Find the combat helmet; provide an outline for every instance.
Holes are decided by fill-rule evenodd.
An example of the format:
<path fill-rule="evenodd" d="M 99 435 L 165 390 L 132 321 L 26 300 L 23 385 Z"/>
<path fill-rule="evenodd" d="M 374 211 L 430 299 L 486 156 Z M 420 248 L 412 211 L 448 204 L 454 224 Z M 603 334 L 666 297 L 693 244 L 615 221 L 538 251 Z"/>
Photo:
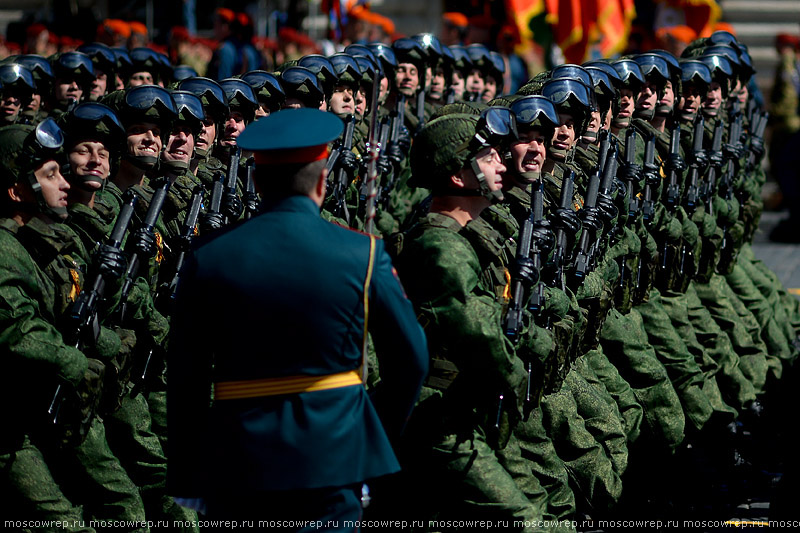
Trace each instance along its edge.
<path fill-rule="evenodd" d="M 119 163 L 119 159 L 125 138 L 125 129 L 114 111 L 106 105 L 96 102 L 85 102 L 77 105 L 71 110 L 60 117 L 58 123 L 63 128 L 65 139 L 64 144 L 67 151 L 82 141 L 93 141 L 102 143 L 105 148 L 109 153 L 110 175 L 113 175 Z M 78 176 L 70 172 L 65 176 L 75 186 L 88 190 L 86 183 L 91 182 L 105 184 L 105 180 L 101 177 L 92 175 Z"/>
<path fill-rule="evenodd" d="M 0 173 L 5 189 L 19 182 L 26 182 L 33 190 L 37 206 L 19 204 L 20 209 L 32 209 L 58 220 L 67 218 L 67 207 L 51 207 L 47 205 L 35 173 L 36 169 L 49 160 L 63 162 L 64 133 L 52 118 L 46 118 L 36 126 L 16 124 L 0 128 Z M 4 209 L 7 210 L 11 201 L 7 195 L 3 195 L 3 202 L 7 202 Z"/>

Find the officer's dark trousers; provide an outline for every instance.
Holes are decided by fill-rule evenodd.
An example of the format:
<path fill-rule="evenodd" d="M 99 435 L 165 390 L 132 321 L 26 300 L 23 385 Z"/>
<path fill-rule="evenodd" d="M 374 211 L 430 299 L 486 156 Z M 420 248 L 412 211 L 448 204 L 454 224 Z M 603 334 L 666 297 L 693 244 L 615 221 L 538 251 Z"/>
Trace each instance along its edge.
<path fill-rule="evenodd" d="M 279 531 L 305 533 L 332 532 L 354 532 L 359 530 L 357 524 L 361 519 L 362 514 L 361 501 L 361 484 L 345 487 L 284 491 L 268 491 L 242 492 L 235 489 L 206 498 L 208 513 L 206 517 L 201 517 L 202 530 L 213 532 L 229 531 L 241 528 L 251 531 Z M 225 521 L 236 521 L 226 525 Z"/>

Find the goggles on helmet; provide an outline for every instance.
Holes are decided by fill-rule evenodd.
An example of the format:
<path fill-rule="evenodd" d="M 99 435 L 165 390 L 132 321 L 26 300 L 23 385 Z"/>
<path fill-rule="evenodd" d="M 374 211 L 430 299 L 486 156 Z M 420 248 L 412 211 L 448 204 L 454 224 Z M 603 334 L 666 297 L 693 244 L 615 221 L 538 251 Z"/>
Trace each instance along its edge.
<path fill-rule="evenodd" d="M 593 93 L 586 84 L 580 81 L 572 79 L 550 79 L 542 87 L 541 92 L 542 96 L 546 97 L 557 106 L 562 105 L 572 98 L 582 106 L 588 109 L 592 107 L 592 97 Z"/>
<path fill-rule="evenodd" d="M 242 80 L 249 84 L 257 93 L 263 89 L 266 89 L 272 97 L 279 98 L 285 97 L 284 91 L 280 84 L 279 80 L 273 75 L 265 71 L 259 70 L 255 70 L 247 73 L 242 76 Z"/>
<path fill-rule="evenodd" d="M 442 56 L 442 46 L 437 37 L 430 33 L 423 33 L 412 36 L 413 40 L 419 43 L 424 55 L 423 56 L 429 61 L 434 61 Z"/>
<path fill-rule="evenodd" d="M 155 107 L 159 107 L 163 111 L 172 118 L 177 117 L 177 110 L 173 99 L 169 92 L 165 89 L 156 85 L 142 85 L 127 89 L 125 96 L 125 102 L 128 107 L 143 112 Z"/>
<path fill-rule="evenodd" d="M 381 63 L 384 71 L 391 70 L 397 67 L 397 61 L 393 49 L 388 45 L 381 43 L 372 43 L 366 46 Z"/>
<path fill-rule="evenodd" d="M 190 78 L 199 76 L 195 69 L 187 65 L 179 65 L 174 68 L 173 72 L 173 76 L 177 81 L 181 81 Z"/>
<path fill-rule="evenodd" d="M 82 76 L 95 78 L 94 69 L 91 58 L 86 54 L 79 52 L 67 52 L 60 55 L 53 65 L 56 72 L 60 71 L 78 71 Z"/>
<path fill-rule="evenodd" d="M 55 78 L 51 65 L 46 59 L 41 56 L 30 54 L 22 55 L 15 58 L 14 62 L 25 67 L 34 74 L 47 81 L 51 81 Z"/>
<path fill-rule="evenodd" d="M 704 55 L 697 58 L 709 68 L 712 78 L 717 75 L 721 75 L 727 78 L 732 78 L 734 75 L 733 67 L 730 62 L 725 56 L 719 55 Z"/>
<path fill-rule="evenodd" d="M 636 62 L 629 59 L 615 61 L 612 66 L 613 66 L 620 78 L 623 84 L 629 84 L 644 85 L 645 80 L 640 68 Z"/>
<path fill-rule="evenodd" d="M 639 66 L 643 75 L 646 79 L 652 76 L 656 76 L 660 77 L 662 83 L 671 79 L 671 75 L 669 63 L 662 57 L 656 54 L 646 53 L 648 54 L 641 54 L 636 56 L 634 60 Z"/>
<path fill-rule="evenodd" d="M 107 73 L 111 73 L 116 70 L 116 56 L 110 47 L 101 43 L 90 43 L 79 46 L 77 51 L 86 54 L 99 69 Z"/>
<path fill-rule="evenodd" d="M 22 65 L 13 63 L 0 66 L 0 80 L 3 86 L 17 86 L 31 92 L 35 92 L 35 82 L 31 71 Z"/>
<path fill-rule="evenodd" d="M 235 99 L 242 104 L 248 104 L 255 109 L 259 106 L 256 96 L 251 86 L 246 82 L 238 78 L 228 78 L 220 81 L 220 86 L 224 91 L 229 104 Z"/>
<path fill-rule="evenodd" d="M 280 73 L 280 80 L 285 92 L 289 92 L 294 93 L 303 86 L 315 97 L 320 101 L 324 98 L 324 93 L 317 77 L 313 72 L 306 68 L 299 66 L 294 66 L 286 69 Z"/>
<path fill-rule="evenodd" d="M 345 53 L 338 53 L 333 55 L 329 58 L 337 77 L 340 79 L 346 74 L 352 77 L 356 84 L 359 82 L 362 76 L 360 67 L 354 57 Z"/>
<path fill-rule="evenodd" d="M 178 115 L 184 114 L 188 114 L 194 119 L 201 122 L 205 120 L 205 113 L 203 109 L 201 100 L 193 93 L 186 91 L 176 90 L 171 93 Z"/>
<path fill-rule="evenodd" d="M 210 108 L 222 108 L 227 109 L 228 106 L 225 92 L 217 82 L 208 78 L 200 77 L 192 77 L 179 82 L 178 89 L 190 92 L 201 98 L 205 98 Z"/>
<path fill-rule="evenodd" d="M 299 60 L 297 66 L 303 67 L 316 75 L 323 75 L 325 86 L 331 91 L 338 81 L 338 77 L 331 62 L 327 57 L 317 54 L 314 54 L 305 56 Z"/>
<path fill-rule="evenodd" d="M 521 126 L 531 126 L 538 122 L 547 127 L 558 127 L 559 123 L 558 113 L 554 105 L 550 100 L 543 96 L 533 95 L 520 98 L 511 103 L 510 108 L 514 116 L 516 123 L 518 129 Z"/>
<path fill-rule="evenodd" d="M 680 61 L 681 69 L 681 81 L 685 84 L 689 83 L 698 84 L 707 87 L 712 81 L 712 77 L 710 69 L 704 62 L 697 60 L 691 60 L 683 59 Z"/>
<path fill-rule="evenodd" d="M 36 145 L 37 148 L 43 150 L 56 151 L 63 147 L 64 143 L 64 133 L 58 125 L 51 117 L 46 118 L 36 126 L 32 140 Z"/>

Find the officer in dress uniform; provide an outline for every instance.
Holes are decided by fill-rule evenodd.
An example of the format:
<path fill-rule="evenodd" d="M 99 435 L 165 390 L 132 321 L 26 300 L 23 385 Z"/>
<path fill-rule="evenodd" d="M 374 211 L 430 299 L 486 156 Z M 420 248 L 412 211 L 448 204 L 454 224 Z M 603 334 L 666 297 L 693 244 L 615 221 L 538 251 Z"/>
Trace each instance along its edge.
<path fill-rule="evenodd" d="M 325 196 L 327 144 L 339 136 L 344 126 L 337 116 L 310 108 L 277 112 L 249 125 L 237 141 L 243 150 L 255 151 L 257 184 L 264 199 L 264 213 L 246 222 L 203 239 L 196 245 L 182 273 L 174 316 L 169 357 L 169 457 L 168 484 L 171 495 L 205 505 L 208 517 L 255 521 L 277 519 L 321 520 L 322 527 L 295 528 L 299 531 L 353 531 L 344 520 L 359 520 L 366 489 L 362 482 L 400 470 L 389 442 L 400 433 L 417 398 L 429 362 L 424 334 L 404 293 L 381 240 L 322 220 L 319 209 Z M 368 330 L 374 343 L 380 364 L 381 382 L 368 392 L 362 383 Z"/>

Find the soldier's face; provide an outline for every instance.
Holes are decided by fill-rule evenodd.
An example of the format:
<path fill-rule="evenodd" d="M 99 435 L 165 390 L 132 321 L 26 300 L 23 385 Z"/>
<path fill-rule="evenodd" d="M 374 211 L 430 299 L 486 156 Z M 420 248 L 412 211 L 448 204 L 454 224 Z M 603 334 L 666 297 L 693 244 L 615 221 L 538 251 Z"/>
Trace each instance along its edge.
<path fill-rule="evenodd" d="M 378 96 L 380 102 L 384 102 L 387 94 L 389 90 L 389 77 L 383 76 L 380 83 L 379 90 L 379 98 Z"/>
<path fill-rule="evenodd" d="M 481 94 L 481 98 L 483 102 L 488 102 L 495 98 L 497 91 L 497 80 L 490 76 L 487 76 L 484 81 L 484 86 L 483 90 Z"/>
<path fill-rule="evenodd" d="M 355 114 L 356 102 L 354 91 L 352 87 L 344 85 L 337 85 L 334 90 L 329 102 L 329 107 L 330 111 L 336 114 Z"/>
<path fill-rule="evenodd" d="M 104 181 L 109 176 L 110 170 L 110 154 L 105 145 L 99 142 L 86 140 L 76 144 L 68 153 L 68 158 L 72 174 L 79 177 L 94 177 Z M 81 180 L 85 186 L 95 189 L 99 189 L 102 184 L 96 181 L 89 181 Z"/>
<path fill-rule="evenodd" d="M 128 153 L 133 156 L 146 156 L 158 158 L 162 148 L 161 131 L 159 125 L 152 123 L 140 123 L 130 126 L 127 130 L 127 145 Z"/>
<path fill-rule="evenodd" d="M 65 208 L 68 204 L 68 192 L 70 188 L 69 184 L 60 172 L 60 166 L 58 162 L 54 160 L 49 160 L 43 164 L 34 171 L 34 175 L 41 188 L 42 197 L 48 207 L 55 208 Z"/>
<path fill-rule="evenodd" d="M 684 84 L 679 106 L 682 112 L 687 115 L 695 115 L 699 110 L 703 100 L 703 96 L 697 89 L 694 84 Z"/>
<path fill-rule="evenodd" d="M 429 95 L 432 99 L 436 100 L 440 100 L 443 98 L 444 92 L 446 88 L 446 82 L 444 73 L 441 69 L 437 69 L 435 74 L 433 75 L 430 86 Z"/>
<path fill-rule="evenodd" d="M 633 114 L 635 107 L 635 103 L 637 99 L 637 95 L 631 90 L 627 88 L 620 89 L 619 107 L 618 118 L 630 118 Z"/>
<path fill-rule="evenodd" d="M 465 80 L 460 71 L 454 71 L 452 78 L 451 85 L 455 95 L 456 100 L 461 100 L 463 96 L 465 89 Z"/>
<path fill-rule="evenodd" d="M 513 169 L 518 173 L 536 171 L 540 171 L 546 156 L 546 151 L 545 147 L 547 140 L 543 131 L 539 128 L 530 128 L 519 132 L 519 140 L 510 146 Z"/>
<path fill-rule="evenodd" d="M 211 119 L 205 119 L 203 122 L 201 131 L 195 140 L 195 147 L 203 150 L 210 150 L 213 143 L 216 137 L 216 123 Z"/>
<path fill-rule="evenodd" d="M 26 107 L 26 110 L 37 111 L 41 108 L 41 95 L 34 93 L 30 102 Z"/>
<path fill-rule="evenodd" d="M 195 144 L 194 134 L 189 126 L 184 124 L 179 124 L 173 128 L 164 152 L 162 156 L 165 161 L 181 161 L 188 164 L 193 156 L 194 152 Z"/>
<path fill-rule="evenodd" d="M 602 120 L 601 118 L 601 114 L 599 110 L 592 110 L 590 116 L 590 121 L 587 127 L 587 132 L 599 132 L 601 125 Z"/>
<path fill-rule="evenodd" d="M 355 95 L 355 105 L 356 113 L 363 117 L 365 115 L 367 104 L 367 87 L 361 84 Z M 380 101 L 380 95 L 379 98 Z"/>
<path fill-rule="evenodd" d="M 742 84 L 741 81 L 737 81 L 737 85 L 734 90 L 737 98 L 742 109 L 746 106 L 749 95 L 749 90 L 746 84 Z"/>
<path fill-rule="evenodd" d="M 419 73 L 417 68 L 414 64 L 408 63 L 400 63 L 396 69 L 395 78 L 395 83 L 399 92 L 407 97 L 413 97 L 416 93 L 419 86 Z"/>
<path fill-rule="evenodd" d="M 465 90 L 469 92 L 474 93 L 482 94 L 484 87 L 484 79 L 482 73 L 477 69 L 472 69 L 466 78 L 465 83 Z"/>
<path fill-rule="evenodd" d="M 492 147 L 490 148 L 485 148 L 476 154 L 476 161 L 480 170 L 484 175 L 489 190 L 494 191 L 502 190 L 503 184 L 503 175 L 507 170 L 496 148 Z M 477 189 L 479 186 L 477 179 L 470 168 L 469 172 L 472 178 L 475 182 L 475 186 L 469 187 Z"/>
<path fill-rule="evenodd" d="M 14 95 L 7 91 L 3 91 L 2 99 L 0 102 L 0 119 L 10 123 L 14 122 L 17 118 L 21 109 L 21 100 Z"/>
<path fill-rule="evenodd" d="M 670 108 L 674 106 L 675 100 L 675 95 L 671 81 L 667 81 L 664 88 L 663 94 L 660 98 L 658 102 L 660 104 L 669 106 Z"/>
<path fill-rule="evenodd" d="M 645 84 L 636 101 L 635 105 L 636 109 L 648 110 L 654 108 L 658 100 L 658 88 L 656 84 L 648 81 Z"/>
<path fill-rule="evenodd" d="M 92 87 L 90 93 L 90 98 L 92 101 L 96 101 L 106 94 L 107 90 L 108 82 L 108 77 L 106 73 L 100 70 L 95 69 L 95 74 L 96 76 L 92 84 Z"/>
<path fill-rule="evenodd" d="M 83 91 L 75 79 L 58 79 L 54 89 L 54 94 L 56 101 L 63 103 L 67 103 L 70 101 L 79 101 L 83 93 Z"/>
<path fill-rule="evenodd" d="M 260 105 L 256 108 L 255 115 L 255 119 L 263 118 L 264 117 L 269 116 L 270 112 L 269 108 L 264 104 L 258 104 Z"/>
<path fill-rule="evenodd" d="M 226 146 L 234 146 L 236 143 L 236 139 L 244 130 L 246 126 L 244 117 L 240 112 L 232 110 L 229 114 L 224 124 L 224 130 L 222 139 L 220 140 L 220 144 Z"/>
<path fill-rule="evenodd" d="M 710 111 L 712 116 L 715 114 L 720 107 L 722 102 L 722 87 L 718 82 L 712 81 L 706 94 L 702 106 L 706 111 Z"/>
<path fill-rule="evenodd" d="M 569 150 L 573 145 L 575 141 L 576 135 L 573 116 L 567 113 L 559 112 L 559 119 L 560 125 L 556 128 L 552 142 L 552 147 L 564 150 Z"/>
<path fill-rule="evenodd" d="M 143 71 L 134 73 L 129 79 L 128 84 L 129 87 L 133 87 L 148 84 L 153 84 L 153 77 L 151 73 Z"/>

